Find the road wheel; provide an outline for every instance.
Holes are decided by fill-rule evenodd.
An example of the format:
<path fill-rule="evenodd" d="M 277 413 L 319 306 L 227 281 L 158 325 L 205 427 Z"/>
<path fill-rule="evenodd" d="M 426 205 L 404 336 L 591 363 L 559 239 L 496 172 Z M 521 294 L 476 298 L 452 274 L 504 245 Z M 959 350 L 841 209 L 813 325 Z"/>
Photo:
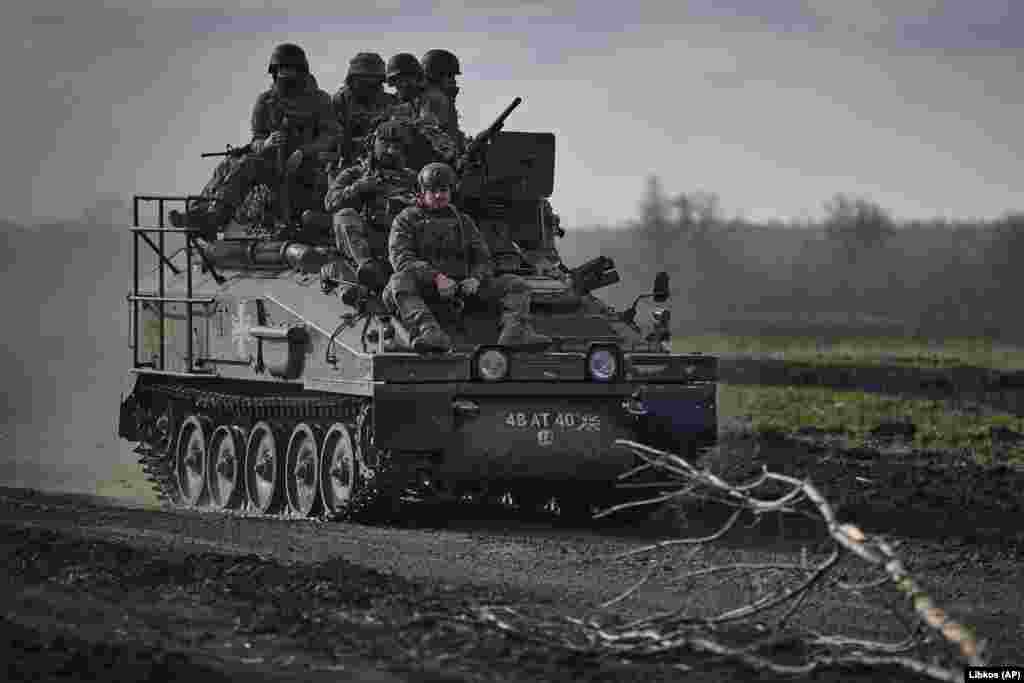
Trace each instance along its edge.
<path fill-rule="evenodd" d="M 319 493 L 320 485 L 320 441 L 312 426 L 306 423 L 300 423 L 293 430 L 287 447 L 287 493 L 289 506 L 292 512 L 303 517 L 317 513 L 320 501 Z"/>
<path fill-rule="evenodd" d="M 207 471 L 207 480 L 210 502 L 213 508 L 221 510 L 238 509 L 245 501 L 244 467 L 243 456 L 245 452 L 245 433 L 240 427 L 229 425 L 221 425 L 214 431 L 210 441 L 209 456 Z"/>
<path fill-rule="evenodd" d="M 186 418 L 179 429 L 175 453 L 175 473 L 182 501 L 187 507 L 198 507 L 206 503 L 207 497 L 205 474 L 208 460 L 209 422 L 205 419 L 193 414 Z"/>
<path fill-rule="evenodd" d="M 357 454 L 349 428 L 341 423 L 334 423 L 324 437 L 319 475 L 322 500 L 326 512 L 333 517 L 342 517 L 350 512 L 360 483 L 360 475 Z"/>
<path fill-rule="evenodd" d="M 248 499 L 255 511 L 264 514 L 272 514 L 280 511 L 284 504 L 284 458 L 279 448 L 281 441 L 277 432 L 269 423 L 261 421 L 254 425 L 249 435 L 246 447 L 245 470 Z"/>

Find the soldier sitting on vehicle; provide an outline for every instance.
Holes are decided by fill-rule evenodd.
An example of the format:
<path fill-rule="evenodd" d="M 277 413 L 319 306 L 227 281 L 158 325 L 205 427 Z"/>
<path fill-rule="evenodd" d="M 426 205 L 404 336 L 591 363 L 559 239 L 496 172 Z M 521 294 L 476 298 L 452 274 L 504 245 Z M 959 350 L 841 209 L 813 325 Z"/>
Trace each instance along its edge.
<path fill-rule="evenodd" d="M 415 351 L 448 351 L 452 342 L 425 301 L 449 300 L 457 294 L 476 297 L 487 303 L 500 301 L 502 311 L 498 344 L 506 346 L 545 346 L 551 343 L 551 338 L 537 333 L 528 322 L 531 300 L 529 287 L 523 279 L 515 275 L 494 275 L 490 252 L 473 220 L 450 203 L 457 177 L 451 167 L 441 163 L 430 163 L 420 171 L 418 179 L 420 190 L 416 206 L 405 209 L 394 220 L 389 238 L 389 256 L 394 272 L 385 291 L 385 301 L 394 309 L 409 332 Z"/>
<path fill-rule="evenodd" d="M 467 135 L 460 129 L 459 114 L 454 102 L 460 90 L 455 77 L 461 73 L 459 59 L 448 50 L 434 49 L 426 52 L 420 61 L 424 72 L 425 87 L 421 97 L 423 110 L 430 113 L 436 117 L 442 129 L 451 136 L 458 146 L 460 154 L 468 143 Z"/>
<path fill-rule="evenodd" d="M 230 220 L 250 189 L 256 184 L 264 184 L 272 188 L 279 188 L 283 177 L 294 182 L 308 176 L 314 185 L 320 154 L 336 146 L 341 132 L 327 93 L 315 87 L 304 50 L 295 44 L 281 44 L 273 50 L 268 69 L 273 81 L 272 88 L 261 94 L 255 103 L 251 119 L 252 139 L 243 155 L 226 157 L 214 172 L 214 176 L 200 194 L 204 199 L 199 206 L 190 206 L 186 215 L 176 210 L 168 213 L 172 224 L 178 227 L 189 225 L 199 228 L 206 239 L 214 239 L 218 231 Z"/>
<path fill-rule="evenodd" d="M 339 123 L 344 132 L 343 157 L 347 163 L 351 163 L 356 159 L 369 151 L 362 147 L 362 140 L 373 131 L 375 120 L 386 115 L 387 110 L 398 101 L 395 95 L 386 92 L 383 87 L 386 77 L 385 63 L 378 53 L 364 53 L 356 54 L 350 61 L 344 84 L 333 96 L 332 101 Z"/>
<path fill-rule="evenodd" d="M 372 154 L 361 162 L 344 169 L 333 178 L 325 198 L 324 207 L 333 217 L 336 244 L 340 253 L 348 255 L 359 273 L 361 282 L 368 276 L 384 285 L 391 271 L 387 258 L 387 237 L 392 221 L 397 214 L 415 201 L 417 177 L 415 171 L 405 167 L 405 149 L 410 142 L 410 131 L 406 124 L 395 120 L 380 125 L 376 132 Z"/>

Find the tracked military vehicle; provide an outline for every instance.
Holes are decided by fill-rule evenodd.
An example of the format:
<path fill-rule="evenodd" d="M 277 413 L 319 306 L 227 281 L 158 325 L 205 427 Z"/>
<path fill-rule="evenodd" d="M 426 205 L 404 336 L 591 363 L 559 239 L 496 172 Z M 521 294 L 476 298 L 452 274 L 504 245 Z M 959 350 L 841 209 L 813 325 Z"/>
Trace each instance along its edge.
<path fill-rule="evenodd" d="M 627 438 L 686 455 L 712 444 L 716 437 L 716 358 L 669 351 L 670 311 L 662 306 L 637 319 L 640 301 L 662 305 L 669 299 L 668 275 L 657 273 L 652 291 L 639 293 L 632 306 L 620 311 L 605 304 L 594 292 L 620 281 L 614 263 L 603 255 L 571 268 L 561 262 L 556 242 L 564 233 L 548 200 L 554 187 L 555 137 L 550 133 L 504 131 L 490 136 L 479 165 L 462 177 L 456 203 L 473 217 L 490 245 L 497 273 L 512 272 L 524 278 L 532 290 L 533 327 L 554 340 L 546 350 L 517 350 L 497 346 L 496 312 L 465 301 L 437 313 L 455 345 L 446 353 L 414 353 L 401 323 L 382 301 L 379 283 L 361 282 L 335 251 L 329 217 L 311 215 L 277 224 L 232 224 L 213 241 L 202 240 L 193 229 L 167 227 L 166 212 L 195 198 L 172 196 L 135 196 L 132 233 L 135 263 L 129 299 L 133 389 L 121 399 L 119 435 L 137 445 L 142 466 L 162 499 L 176 505 L 294 516 L 373 516 L 411 498 L 454 501 L 509 499 L 526 510 L 547 507 L 578 519 L 603 506 L 650 494 L 656 475 L 624 489 L 618 476 L 640 465 L 629 451 L 615 447 L 615 439 Z M 331 261 L 341 264 L 333 277 L 321 275 Z"/>

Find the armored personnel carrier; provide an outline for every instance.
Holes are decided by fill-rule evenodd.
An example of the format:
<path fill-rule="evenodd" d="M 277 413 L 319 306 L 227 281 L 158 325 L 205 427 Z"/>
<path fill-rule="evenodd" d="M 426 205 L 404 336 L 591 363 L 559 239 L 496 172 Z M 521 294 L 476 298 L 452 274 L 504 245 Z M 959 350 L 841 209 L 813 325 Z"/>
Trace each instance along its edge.
<path fill-rule="evenodd" d="M 555 340 L 546 350 L 515 350 L 498 346 L 497 312 L 467 300 L 438 313 L 455 346 L 448 353 L 414 353 L 401 323 L 382 301 L 379 283 L 361 282 L 342 260 L 336 282 L 321 275 L 322 265 L 338 259 L 328 217 L 309 215 L 265 231 L 234 223 L 210 242 L 191 229 L 167 227 L 167 212 L 195 199 L 183 196 L 134 196 L 134 273 L 129 297 L 133 387 L 120 405 L 119 436 L 136 444 L 141 464 L 162 499 L 173 505 L 291 516 L 380 519 L 377 512 L 402 510 L 399 500 L 510 500 L 522 509 L 548 509 L 581 520 L 597 508 L 654 493 L 656 474 L 625 489 L 619 476 L 641 465 L 629 451 L 615 447 L 615 439 L 625 438 L 690 455 L 715 441 L 717 368 L 714 356 L 670 352 L 669 276 L 660 272 L 627 310 L 614 310 L 594 293 L 620 281 L 614 263 L 603 255 L 571 268 L 561 262 L 556 242 L 564 233 L 548 200 L 554 188 L 555 138 L 551 133 L 505 131 L 490 135 L 477 169 L 462 176 L 456 203 L 472 215 L 491 246 L 497 272 L 517 272 L 531 287 L 533 327 Z M 650 300 L 661 306 L 638 318 L 639 303 Z"/>

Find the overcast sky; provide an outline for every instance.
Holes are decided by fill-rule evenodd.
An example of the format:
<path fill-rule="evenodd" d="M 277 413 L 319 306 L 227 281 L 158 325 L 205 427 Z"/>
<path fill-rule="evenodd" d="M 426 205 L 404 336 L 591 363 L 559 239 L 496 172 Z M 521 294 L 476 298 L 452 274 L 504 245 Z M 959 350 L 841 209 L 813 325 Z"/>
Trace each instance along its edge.
<path fill-rule="evenodd" d="M 755 218 L 815 216 L 834 192 L 849 192 L 873 199 L 902 217 L 987 217 L 1022 208 L 1017 162 L 1024 154 L 1020 123 L 1024 118 L 1024 4 L 1010 0 L 693 0 L 689 2 L 565 2 L 500 4 L 443 2 L 348 3 L 336 1 L 225 2 L 214 11 L 179 2 L 36 1 L 0 11 L 0 48 L 5 66 L 3 108 L 4 163 L 0 215 L 26 221 L 77 216 L 101 194 L 198 192 L 214 166 L 197 155 L 248 139 L 248 118 L 256 95 L 267 87 L 266 61 L 275 44 L 288 40 L 305 46 L 322 88 L 332 92 L 341 84 L 349 57 L 359 51 L 422 53 L 434 47 L 450 48 L 463 62 L 460 103 L 464 129 L 475 134 L 517 94 L 525 99 L 508 123 L 509 130 L 552 130 L 559 136 L 555 204 L 568 226 L 633 217 L 647 174 L 658 174 L 669 191 L 717 191 L 727 212 Z"/>

